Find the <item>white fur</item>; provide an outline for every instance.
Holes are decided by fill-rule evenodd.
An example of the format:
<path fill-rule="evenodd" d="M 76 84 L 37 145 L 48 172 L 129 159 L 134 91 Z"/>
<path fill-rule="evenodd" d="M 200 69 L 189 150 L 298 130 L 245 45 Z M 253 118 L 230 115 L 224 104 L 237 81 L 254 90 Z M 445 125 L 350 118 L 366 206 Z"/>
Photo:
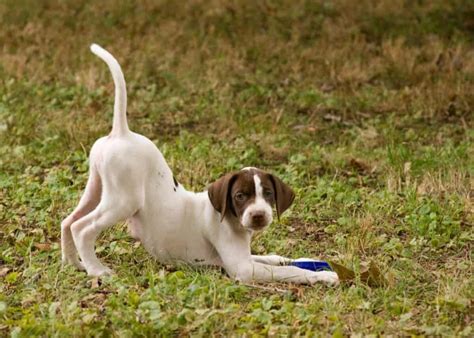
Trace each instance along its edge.
<path fill-rule="evenodd" d="M 217 265 L 223 267 L 231 277 L 243 281 L 284 281 L 310 284 L 320 281 L 330 284 L 338 284 L 337 274 L 330 272 L 313 272 L 290 266 L 277 266 L 292 260 L 278 256 L 252 256 L 250 252 L 251 232 L 225 219 L 221 222 L 221 217 L 213 207 L 206 192 L 195 193 L 187 191 L 181 186 L 175 187 L 172 173 L 161 153 L 150 140 L 129 130 L 126 121 L 126 91 L 124 78 L 119 65 L 112 55 L 97 45 L 92 45 L 91 50 L 106 62 L 112 73 L 116 87 L 116 97 L 112 133 L 96 141 L 92 148 L 90 156 L 90 175 L 83 195 L 77 207 L 61 224 L 62 259 L 64 263 L 70 263 L 81 269 L 85 269 L 89 275 L 100 276 L 112 272 L 96 258 L 94 247 L 95 241 L 100 232 L 120 221 L 127 219 L 133 236 L 138 238 L 149 252 L 161 262 L 183 261 L 187 263 Z M 264 208 L 266 213 L 272 214 L 267 202 L 263 203 L 262 190 L 257 176 L 255 180 L 258 194 L 254 209 Z"/>
<path fill-rule="evenodd" d="M 90 47 L 91 51 L 105 61 L 109 67 L 110 71 L 111 71 L 115 86 L 114 118 L 112 132 L 119 134 L 126 134 L 129 130 L 126 116 L 127 100 L 127 96 L 125 80 L 120 66 L 116 59 L 106 50 L 96 44 L 92 44 Z"/>
<path fill-rule="evenodd" d="M 253 178 L 254 178 L 256 195 L 255 202 L 249 205 L 245 210 L 242 216 L 242 225 L 247 228 L 251 229 L 252 225 L 252 216 L 257 212 L 263 212 L 265 221 L 265 224 L 269 224 L 273 221 L 272 214 L 272 210 L 271 206 L 263 197 L 263 189 L 261 185 L 261 179 L 256 173 Z"/>

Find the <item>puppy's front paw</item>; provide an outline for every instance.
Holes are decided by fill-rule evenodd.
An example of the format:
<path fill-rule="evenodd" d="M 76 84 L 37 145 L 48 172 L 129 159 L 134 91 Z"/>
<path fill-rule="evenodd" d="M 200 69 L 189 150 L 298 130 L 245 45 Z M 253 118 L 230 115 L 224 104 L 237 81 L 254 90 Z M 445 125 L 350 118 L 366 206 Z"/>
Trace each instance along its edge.
<path fill-rule="evenodd" d="M 336 272 L 328 271 L 327 270 L 327 275 L 323 281 L 324 282 L 329 285 L 334 286 L 338 286 L 340 282 L 339 279 L 339 278 Z"/>
<path fill-rule="evenodd" d="M 315 272 L 312 279 L 312 284 L 318 282 L 322 282 L 326 284 L 331 286 L 335 286 L 339 285 L 339 279 L 337 273 L 330 271 L 318 271 L 320 272 Z"/>
<path fill-rule="evenodd" d="M 88 276 L 95 277 L 99 277 L 112 275 L 113 273 L 113 271 L 109 268 L 105 266 L 101 265 L 103 266 L 96 266 L 88 268 L 87 267 L 87 272 Z"/>

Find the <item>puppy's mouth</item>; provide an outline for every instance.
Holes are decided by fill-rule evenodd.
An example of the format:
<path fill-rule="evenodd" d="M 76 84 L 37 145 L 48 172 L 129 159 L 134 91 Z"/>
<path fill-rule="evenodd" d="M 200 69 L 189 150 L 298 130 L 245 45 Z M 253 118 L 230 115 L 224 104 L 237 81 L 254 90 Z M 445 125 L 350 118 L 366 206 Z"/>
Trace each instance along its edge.
<path fill-rule="evenodd" d="M 260 223 L 254 224 L 254 223 L 248 228 L 255 231 L 260 231 L 267 227 L 268 225 L 268 223 L 264 222 L 266 223 Z"/>
<path fill-rule="evenodd" d="M 248 217 L 251 219 L 247 219 L 247 222 L 242 222 L 242 223 L 244 227 L 254 231 L 258 231 L 262 230 L 270 224 L 272 220 L 268 218 L 265 214 L 259 214 L 254 216 Z"/>

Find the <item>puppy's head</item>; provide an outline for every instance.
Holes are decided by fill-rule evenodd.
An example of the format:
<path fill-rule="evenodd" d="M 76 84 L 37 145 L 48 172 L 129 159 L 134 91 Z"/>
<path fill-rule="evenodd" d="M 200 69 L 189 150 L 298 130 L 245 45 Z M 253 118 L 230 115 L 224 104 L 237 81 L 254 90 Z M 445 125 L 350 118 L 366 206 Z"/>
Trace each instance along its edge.
<path fill-rule="evenodd" d="M 240 171 L 227 174 L 211 184 L 208 190 L 208 194 L 213 207 L 221 214 L 222 220 L 226 217 L 236 217 L 244 228 L 252 230 L 261 230 L 272 222 L 273 218 L 272 213 L 272 207 L 275 206 L 278 218 L 284 211 L 290 207 L 294 199 L 294 195 L 293 190 L 275 176 L 255 168 L 245 168 Z"/>

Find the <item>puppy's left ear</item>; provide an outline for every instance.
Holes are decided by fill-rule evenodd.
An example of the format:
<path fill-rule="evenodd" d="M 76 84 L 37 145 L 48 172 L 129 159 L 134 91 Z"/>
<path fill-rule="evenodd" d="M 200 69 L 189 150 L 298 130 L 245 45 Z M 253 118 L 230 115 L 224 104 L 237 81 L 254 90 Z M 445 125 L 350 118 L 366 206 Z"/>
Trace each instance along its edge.
<path fill-rule="evenodd" d="M 235 212 L 233 209 L 232 201 L 230 197 L 230 193 L 232 186 L 235 181 L 236 177 L 236 173 L 230 173 L 220 178 L 209 186 L 208 191 L 208 195 L 211 202 L 215 210 L 221 214 L 221 221 L 223 220 L 226 214 L 230 211 L 235 214 Z"/>
<path fill-rule="evenodd" d="M 279 220 L 281 214 L 289 208 L 293 202 L 295 197 L 293 190 L 276 176 L 270 174 L 270 179 L 273 185 L 275 193 L 276 206 L 277 216 Z"/>

